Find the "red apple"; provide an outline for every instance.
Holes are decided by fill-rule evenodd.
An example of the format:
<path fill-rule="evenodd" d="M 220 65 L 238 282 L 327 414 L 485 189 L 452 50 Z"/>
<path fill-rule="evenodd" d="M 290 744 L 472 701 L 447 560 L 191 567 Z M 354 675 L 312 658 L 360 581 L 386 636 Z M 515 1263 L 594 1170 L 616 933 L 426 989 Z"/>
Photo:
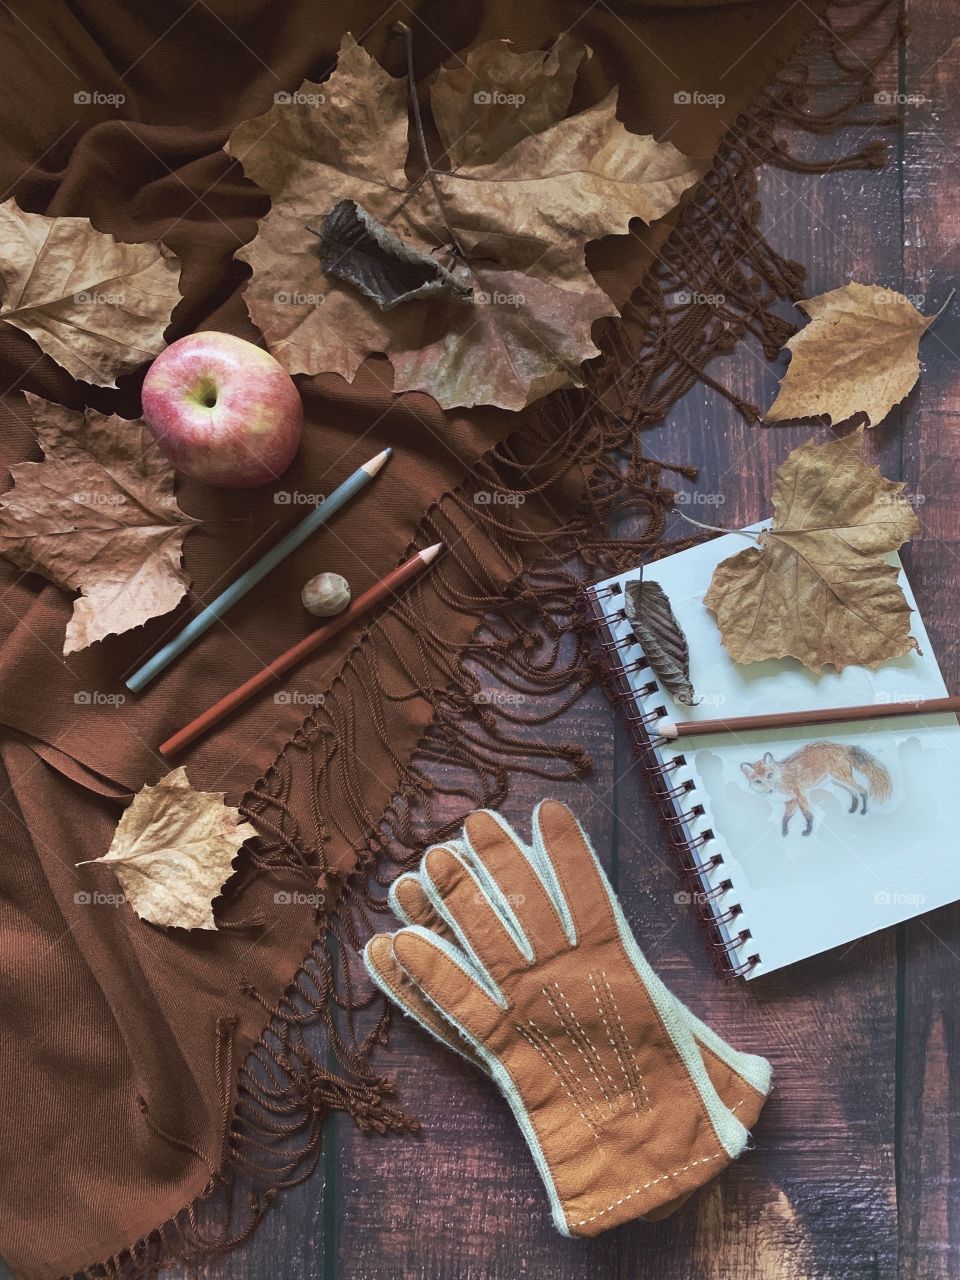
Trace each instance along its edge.
<path fill-rule="evenodd" d="M 158 445 L 179 473 L 212 485 L 231 488 L 253 487 L 277 480 L 287 468 L 298 451 L 302 431 L 303 407 L 299 392 L 289 375 L 269 353 L 245 340 L 223 332 L 203 331 L 181 338 L 162 351 L 149 368 L 142 387 L 143 416 Z"/>

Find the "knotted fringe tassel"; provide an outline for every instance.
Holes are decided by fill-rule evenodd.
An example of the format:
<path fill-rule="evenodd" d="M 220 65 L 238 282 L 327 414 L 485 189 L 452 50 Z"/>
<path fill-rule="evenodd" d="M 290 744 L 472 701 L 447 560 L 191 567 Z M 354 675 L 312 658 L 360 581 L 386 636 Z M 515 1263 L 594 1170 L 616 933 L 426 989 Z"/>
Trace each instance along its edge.
<path fill-rule="evenodd" d="M 307 1179 L 319 1161 L 324 1120 L 334 1110 L 377 1132 L 415 1130 L 418 1124 L 393 1104 L 391 1083 L 369 1065 L 373 1048 L 386 1042 L 390 1011 L 366 989 L 354 990 L 355 956 L 385 910 L 384 889 L 398 871 L 415 865 L 423 846 L 454 834 L 471 808 L 501 805 L 515 776 L 523 772 L 553 783 L 582 776 L 591 763 L 581 746 L 554 740 L 546 729 L 602 673 L 578 619 L 584 583 L 680 548 L 660 541 L 673 497 L 663 472 L 695 476 L 692 467 L 665 467 L 642 457 L 638 429 L 657 421 L 698 381 L 715 388 L 751 421 L 759 412 L 706 371 L 709 363 L 751 335 L 771 360 L 794 330 L 775 306 L 802 297 L 803 267 L 782 257 L 760 234 L 756 168 L 765 162 L 801 173 L 882 166 L 885 145 L 873 137 L 838 163 L 789 153 L 776 134 L 782 125 L 815 135 L 895 121 L 862 118 L 873 93 L 873 72 L 901 35 L 896 3 L 882 0 L 852 24 L 843 23 L 855 0 L 838 0 L 821 26 L 733 128 L 619 326 L 604 334 L 605 355 L 588 368 L 590 386 L 550 397 L 527 416 L 519 434 L 480 460 L 467 484 L 440 499 L 425 515 L 415 545 L 443 540 L 452 551 L 352 648 L 328 693 L 245 799 L 244 809 L 263 836 L 253 857 L 263 870 L 293 866 L 322 891 L 327 903 L 312 950 L 276 1007 L 246 984 L 269 1018 L 267 1028 L 239 1071 L 234 1116 L 224 1124 L 224 1163 L 198 1201 L 124 1252 L 79 1274 L 74 1280 L 149 1280 L 168 1264 L 193 1265 L 247 1241 L 280 1190 Z M 391 744 L 384 711 L 396 701 L 422 706 L 425 727 L 412 760 Z M 381 804 L 371 805 L 369 781 L 356 772 L 356 727 L 376 727 L 380 773 L 391 780 Z M 457 647 L 425 621 L 445 614 L 483 618 L 470 643 Z M 632 536 L 610 535 L 613 519 L 631 512 Z M 334 855 L 349 848 L 352 865 Z M 431 771 L 444 765 L 442 785 Z"/>
<path fill-rule="evenodd" d="M 748 335 L 758 341 L 765 357 L 772 361 L 798 326 L 777 313 L 776 304 L 783 298 L 795 303 L 803 297 L 805 267 L 780 255 L 759 231 L 758 166 L 765 164 L 800 173 L 883 168 L 888 142 L 876 135 L 878 126 L 896 126 L 899 116 L 877 108 L 874 74 L 904 34 L 897 4 L 889 0 L 877 0 L 871 9 L 851 23 L 844 20 L 848 12 L 861 7 L 858 0 L 836 0 L 795 57 L 787 63 L 721 143 L 712 170 L 698 186 L 689 206 L 624 315 L 625 324 L 612 336 L 613 360 L 626 369 L 623 411 L 635 429 L 662 419 L 670 406 L 699 381 L 726 398 L 750 423 L 760 420 L 760 410 L 705 372 L 710 360 L 729 353 Z M 858 146 L 842 159 L 797 156 L 777 136 L 780 128 L 801 129 L 814 136 L 856 129 Z M 624 346 L 624 333 L 642 333 L 639 351 Z M 868 128 L 873 136 L 860 143 Z"/>

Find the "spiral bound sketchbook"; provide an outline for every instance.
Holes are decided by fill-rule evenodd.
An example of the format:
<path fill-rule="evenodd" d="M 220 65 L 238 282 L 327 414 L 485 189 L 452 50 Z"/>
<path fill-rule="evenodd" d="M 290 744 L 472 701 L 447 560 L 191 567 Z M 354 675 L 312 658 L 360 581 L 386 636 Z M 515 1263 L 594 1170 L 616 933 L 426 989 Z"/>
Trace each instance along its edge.
<path fill-rule="evenodd" d="M 859 666 L 815 675 L 790 658 L 737 665 L 723 648 L 715 619 L 703 602 L 715 565 L 744 548 L 744 538 L 730 533 L 644 567 L 643 578 L 660 583 L 690 644 L 690 676 L 700 702 L 691 708 L 674 701 L 648 666 L 624 613 L 624 587 L 640 570 L 606 580 L 588 591 L 617 702 L 623 706 L 695 906 L 705 924 L 712 953 L 724 973 L 753 978 L 960 898 L 960 724 L 951 713 L 712 736 L 668 742 L 656 736 L 656 722 L 665 715 L 678 721 L 943 697 L 947 691 L 902 566 L 899 580 L 913 612 L 911 630 L 921 649 L 872 671 Z"/>

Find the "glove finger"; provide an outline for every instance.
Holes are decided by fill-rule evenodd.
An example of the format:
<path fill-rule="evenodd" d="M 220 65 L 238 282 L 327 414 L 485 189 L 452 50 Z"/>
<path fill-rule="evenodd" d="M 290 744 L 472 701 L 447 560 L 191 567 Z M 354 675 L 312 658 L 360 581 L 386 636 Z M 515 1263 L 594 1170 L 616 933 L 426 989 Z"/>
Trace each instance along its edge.
<path fill-rule="evenodd" d="M 697 1044 L 709 1077 L 722 1101 L 731 1113 L 735 1115 L 746 1128 L 752 1129 L 766 1101 L 767 1093 L 746 1080 L 729 1064 L 725 1062 L 698 1038 Z"/>
<path fill-rule="evenodd" d="M 552 873 L 556 878 L 566 909 L 570 914 L 577 943 L 588 938 L 596 942 L 615 935 L 617 927 L 611 904 L 611 890 L 601 867 L 579 822 L 567 806 L 555 800 L 546 800 L 538 803 L 533 816 L 534 851 L 544 869 L 545 878 Z"/>
<path fill-rule="evenodd" d="M 486 1069 L 468 1043 L 425 997 L 409 977 L 395 956 L 392 935 L 380 932 L 371 938 L 364 949 L 363 956 L 366 967 L 376 985 L 410 1017 L 420 1024 L 425 1030 L 474 1065 Z"/>
<path fill-rule="evenodd" d="M 698 1020 L 692 1018 L 685 1006 L 677 1004 L 692 1023 L 691 1027 L 709 1077 L 722 1102 L 748 1129 L 752 1129 L 765 1103 L 767 1094 L 748 1081 L 731 1065 L 723 1060 L 704 1043 L 698 1034 Z M 646 1221 L 657 1221 L 672 1215 L 696 1192 L 690 1191 L 644 1214 Z"/>
<path fill-rule="evenodd" d="M 389 901 L 394 914 L 406 925 L 418 924 L 441 936 L 455 941 L 454 936 L 446 922 L 438 913 L 428 898 L 418 874 L 414 872 L 408 872 L 399 876 L 392 882 L 389 892 Z"/>
<path fill-rule="evenodd" d="M 478 810 L 467 817 L 464 830 L 468 851 L 481 877 L 493 883 L 485 885 L 497 910 L 510 922 L 511 916 L 533 950 L 535 958 L 542 959 L 568 949 L 572 942 L 555 903 L 532 863 L 530 857 L 509 826 L 496 815 L 486 810 Z"/>
<path fill-rule="evenodd" d="M 458 941 L 497 986 L 520 970 L 526 971 L 532 958 L 531 948 L 507 924 L 490 899 L 484 886 L 464 856 L 444 846 L 437 846 L 427 851 L 421 864 L 421 877 L 424 888 L 437 910 L 447 921 L 455 932 Z"/>
<path fill-rule="evenodd" d="M 771 1067 L 769 1062 L 760 1056 L 735 1049 L 674 996 L 677 1008 L 695 1040 L 709 1077 L 724 1104 L 749 1130 L 760 1113 L 771 1088 Z"/>
<path fill-rule="evenodd" d="M 410 979 L 430 1002 L 471 1042 L 484 1043 L 494 1031 L 503 1014 L 503 1007 L 483 986 L 479 974 L 473 971 L 468 958 L 455 947 L 418 926 L 400 929 L 393 937 L 393 954 Z"/>

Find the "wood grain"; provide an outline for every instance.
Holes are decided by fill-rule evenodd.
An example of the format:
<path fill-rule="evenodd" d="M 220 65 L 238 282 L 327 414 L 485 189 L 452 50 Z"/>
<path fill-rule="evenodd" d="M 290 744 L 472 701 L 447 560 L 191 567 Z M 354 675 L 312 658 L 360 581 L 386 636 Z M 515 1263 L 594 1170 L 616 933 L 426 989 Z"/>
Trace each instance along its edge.
<path fill-rule="evenodd" d="M 395 1079 L 400 1101 L 424 1122 L 419 1138 L 367 1137 L 338 1115 L 330 1124 L 323 1177 L 284 1197 L 249 1247 L 203 1270 L 205 1277 L 377 1280 L 514 1280 L 530 1275 L 566 1280 L 621 1276 L 639 1280 L 858 1280 L 930 1280 L 960 1276 L 960 1184 L 958 1180 L 960 908 L 947 909 L 753 982 L 723 985 L 713 974 L 641 780 L 631 763 L 626 732 L 594 690 L 545 735 L 586 745 L 597 765 L 591 780 L 555 791 L 577 809 L 604 855 L 640 944 L 668 985 L 731 1042 L 773 1059 L 776 1089 L 755 1131 L 756 1148 L 670 1218 L 657 1224 L 632 1224 L 588 1242 L 564 1240 L 552 1228 L 537 1172 L 505 1106 L 490 1084 L 408 1022 L 398 1021 L 380 1064 Z M 886 171 L 802 175 L 769 170 L 762 175 L 763 225 L 777 249 L 808 264 L 810 295 L 858 278 L 925 295 L 924 311 L 940 306 L 957 274 L 960 205 L 955 192 L 960 132 L 960 43 L 953 0 L 907 0 L 912 33 L 885 67 L 880 88 L 890 94 L 922 94 L 928 101 L 907 106 Z M 870 433 L 868 456 L 916 496 L 925 534 L 904 557 L 950 690 L 960 692 L 960 646 L 956 604 L 960 582 L 960 400 L 958 396 L 959 302 L 924 340 L 922 385 L 889 424 Z M 730 527 L 767 514 L 773 470 L 789 451 L 823 428 L 750 426 L 714 391 L 698 386 L 643 441 L 648 453 L 699 464 L 698 493 L 714 495 L 708 517 Z M 725 383 L 761 406 L 771 403 L 785 363 L 772 367 L 749 345 L 712 369 Z M 517 786 L 503 812 L 522 827 L 548 786 L 529 778 Z M 817 141 L 817 153 L 839 156 L 858 142 L 855 131 Z"/>
<path fill-rule="evenodd" d="M 957 991 L 960 980 L 960 909 L 953 905 L 902 926 L 901 943 L 900 1161 L 900 1251 L 902 1275 L 934 1280 L 960 1275 L 960 1114 Z M 901 90 L 906 93 L 903 145 L 903 292 L 924 295 L 923 310 L 938 309 L 957 280 L 960 215 L 955 179 L 960 120 L 960 55 L 955 8 L 939 0 L 908 4 L 911 33 L 904 56 Z M 960 688 L 960 653 L 956 621 L 960 565 L 960 530 L 956 496 L 960 479 L 960 375 L 960 310 L 955 303 L 931 330 L 921 352 L 922 378 L 906 405 L 899 442 L 906 490 L 916 497 L 925 535 L 910 548 L 906 561 L 949 689 Z M 960 833 L 944 831 L 944 838 L 960 853 Z"/>

